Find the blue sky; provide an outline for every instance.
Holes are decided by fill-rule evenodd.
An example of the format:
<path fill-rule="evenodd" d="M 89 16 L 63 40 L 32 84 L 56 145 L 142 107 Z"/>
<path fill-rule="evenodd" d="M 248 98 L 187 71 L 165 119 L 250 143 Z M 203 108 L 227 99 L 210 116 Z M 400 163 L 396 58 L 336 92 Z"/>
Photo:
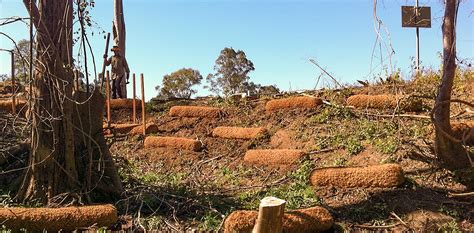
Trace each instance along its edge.
<path fill-rule="evenodd" d="M 124 0 L 125 17 L 127 34 L 127 58 L 132 72 L 144 73 L 147 99 L 156 95 L 155 86 L 161 84 L 162 76 L 184 67 L 198 69 L 204 77 L 213 71 L 214 62 L 223 48 L 228 47 L 243 50 L 255 66 L 255 71 L 250 73 L 251 81 L 262 84 L 275 84 L 283 90 L 308 89 L 314 88 L 320 72 L 315 66 L 308 62 L 309 57 L 315 59 L 335 77 L 344 83 L 351 83 L 357 80 L 372 80 L 375 74 L 383 73 L 378 45 L 371 68 L 372 52 L 376 36 L 374 28 L 373 0 L 272 0 Z M 379 0 L 377 11 L 380 18 L 389 32 L 395 53 L 392 59 L 393 67 L 401 69 L 404 74 L 409 74 L 411 58 L 415 56 L 415 28 L 401 28 L 400 5 L 414 5 L 414 0 Z M 426 67 L 439 67 L 440 61 L 438 54 L 442 48 L 441 26 L 443 13 L 443 0 L 420 0 L 420 6 L 432 6 L 432 29 L 420 29 L 421 47 L 421 62 Z M 457 36 L 458 57 L 474 60 L 474 0 L 464 0 L 461 5 L 458 17 Z M 113 0 L 96 0 L 96 6 L 92 11 L 92 15 L 98 26 L 107 31 L 111 30 L 113 11 Z M 20 0 L 0 0 L 0 18 L 15 16 L 28 16 Z M 98 67 L 102 66 L 101 59 L 105 45 L 103 36 L 96 33 L 100 31 L 97 26 L 91 40 Z M 17 40 L 28 38 L 28 28 L 23 24 L 18 24 L 0 27 L 1 31 L 7 33 Z M 3 52 L 0 55 L 0 73 L 9 73 L 10 61 L 7 53 Z M 0 48 L 12 48 L 12 43 L 0 36 Z M 384 65 L 389 65 L 386 52 L 382 46 L 383 51 Z M 207 95 L 207 91 L 200 88 L 199 95 Z M 388 42 L 387 36 L 383 31 L 384 41 Z"/>

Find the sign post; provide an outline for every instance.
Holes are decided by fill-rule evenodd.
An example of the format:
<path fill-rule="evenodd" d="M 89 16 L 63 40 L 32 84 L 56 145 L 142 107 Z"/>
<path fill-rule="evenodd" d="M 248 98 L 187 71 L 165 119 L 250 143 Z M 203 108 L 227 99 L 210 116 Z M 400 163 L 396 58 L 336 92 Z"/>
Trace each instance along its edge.
<path fill-rule="evenodd" d="M 416 6 L 401 6 L 402 20 L 402 27 L 416 27 L 416 69 L 418 73 L 420 66 L 420 59 L 419 52 L 420 54 L 419 37 L 419 27 L 426 28 L 431 28 L 431 11 L 430 7 L 419 7 L 419 0 L 416 0 Z"/>

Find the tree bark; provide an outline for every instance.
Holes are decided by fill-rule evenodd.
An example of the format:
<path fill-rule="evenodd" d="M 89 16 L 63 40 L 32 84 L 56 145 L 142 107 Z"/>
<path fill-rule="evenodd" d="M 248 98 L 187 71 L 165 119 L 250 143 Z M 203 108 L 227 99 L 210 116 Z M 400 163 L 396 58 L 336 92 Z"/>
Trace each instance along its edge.
<path fill-rule="evenodd" d="M 124 16 L 123 8 L 123 4 L 122 0 L 114 0 L 114 14 L 113 31 L 114 41 L 115 45 L 119 47 L 120 49 L 120 53 L 125 59 L 126 57 L 126 34 Z M 124 78 L 121 83 L 122 91 L 123 98 L 127 98 L 126 79 Z"/>
<path fill-rule="evenodd" d="M 451 140 L 445 133 L 452 135 L 452 129 L 450 123 L 450 103 L 456 68 L 455 58 L 456 59 L 456 18 L 458 0 L 447 0 L 445 6 L 445 11 L 442 28 L 443 36 L 443 71 L 441 83 L 435 105 L 434 118 L 434 122 L 436 130 L 435 148 L 437 155 L 445 167 L 452 170 L 455 170 L 469 167 L 469 161 L 466 152 L 461 143 Z"/>
<path fill-rule="evenodd" d="M 102 106 L 99 98 L 92 98 L 88 101 L 81 104 L 73 100 L 74 75 L 72 71 L 72 0 L 59 1 L 55 0 L 40 0 L 37 7 L 33 0 L 23 0 L 37 30 L 37 55 L 38 65 L 36 66 L 31 105 L 33 110 L 32 119 L 31 151 L 29 159 L 29 166 L 16 198 L 21 201 L 38 200 L 45 204 L 53 203 L 55 197 L 61 194 L 70 193 L 79 194 L 74 196 L 86 197 L 85 202 L 97 200 L 89 197 L 106 196 L 110 198 L 122 191 L 122 187 L 118 179 L 118 175 L 107 148 L 101 132 L 94 132 L 101 121 L 102 111 L 92 113 L 100 117 L 91 116 L 91 111 L 84 111 L 85 106 L 90 110 L 91 106 Z M 113 187 L 115 191 L 107 190 L 105 195 L 100 195 L 102 186 Z M 82 107 L 81 113 L 88 112 L 89 116 L 83 116 L 75 112 Z M 82 146 L 92 143 L 102 150 Z M 103 177 L 107 178 L 94 180 L 93 177 Z M 94 172 L 86 167 L 95 167 Z M 95 156 L 84 156 L 89 153 Z M 99 160 L 104 164 L 96 164 Z M 77 136 L 79 132 L 82 137 Z"/>

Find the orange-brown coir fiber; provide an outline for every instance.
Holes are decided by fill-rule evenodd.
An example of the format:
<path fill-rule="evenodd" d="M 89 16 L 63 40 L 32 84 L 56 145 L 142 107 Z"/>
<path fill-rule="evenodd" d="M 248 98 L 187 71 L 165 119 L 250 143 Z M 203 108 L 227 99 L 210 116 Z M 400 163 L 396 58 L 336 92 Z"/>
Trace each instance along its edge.
<path fill-rule="evenodd" d="M 218 108 L 213 107 L 195 106 L 174 106 L 170 108 L 169 114 L 170 116 L 179 117 L 194 117 L 213 118 L 217 118 L 221 116 L 222 115 L 222 111 Z"/>
<path fill-rule="evenodd" d="M 156 124 L 152 123 L 147 123 L 146 126 L 146 134 L 150 134 L 157 133 L 159 130 L 158 126 Z M 132 135 L 138 135 L 143 134 L 143 125 L 139 125 L 135 127 L 130 131 L 131 136 Z"/>
<path fill-rule="evenodd" d="M 327 209 L 320 207 L 313 207 L 299 210 L 288 211 L 284 214 L 283 221 L 283 232 L 287 233 L 291 233 L 295 232 L 302 233 L 319 232 L 329 230 L 333 225 L 335 221 Z M 239 232 L 251 232 L 257 219 L 258 215 L 258 211 L 235 211 L 226 218 L 224 225 L 224 233 Z"/>
<path fill-rule="evenodd" d="M 319 98 L 307 96 L 301 96 L 297 97 L 293 97 L 281 99 L 271 100 L 267 102 L 265 107 L 267 111 L 275 111 L 283 109 L 307 108 L 314 108 L 324 103 L 323 102 L 320 98 Z"/>
<path fill-rule="evenodd" d="M 185 138 L 171 137 L 149 136 L 145 138 L 144 145 L 145 148 L 149 148 L 162 147 L 187 150 L 198 152 L 202 150 L 202 145 L 200 141 L 192 139 Z"/>
<path fill-rule="evenodd" d="M 274 166 L 285 165 L 290 165 L 294 164 L 300 160 L 305 154 L 305 152 L 301 150 L 279 149 L 267 149 L 265 150 L 248 150 L 244 157 L 244 162 L 249 164 L 258 165 Z"/>
<path fill-rule="evenodd" d="M 126 123 L 128 124 L 111 124 L 110 126 L 111 130 L 112 130 L 117 134 L 129 134 L 132 129 L 140 125 L 136 124 L 130 124 Z M 106 126 L 108 125 L 104 124 L 104 128 L 108 127 Z"/>
<path fill-rule="evenodd" d="M 466 143 L 466 144 L 470 146 L 474 145 L 474 121 L 467 121 L 465 122 L 452 122 L 451 125 L 453 131 L 454 137 L 455 137 L 461 140 L 465 137 Z"/>
<path fill-rule="evenodd" d="M 109 204 L 110 205 L 103 205 L 57 208 L 23 208 L 19 207 L 5 208 L 0 208 L 0 224 L 14 231 L 18 231 L 21 229 L 25 229 L 31 232 L 41 232 L 44 230 L 52 232 L 56 232 L 60 230 L 67 231 L 72 231 L 81 228 L 86 228 L 92 226 L 100 227 L 109 226 L 117 222 L 117 211 L 114 206 Z"/>
<path fill-rule="evenodd" d="M 231 127 L 216 127 L 213 131 L 212 133 L 213 137 L 227 138 L 230 139 L 252 139 L 260 137 L 264 135 L 266 131 L 266 129 L 262 127 L 254 128 Z"/>
<path fill-rule="evenodd" d="M 408 96 L 400 95 L 388 95 L 390 94 L 382 95 L 366 95 L 360 94 L 362 95 L 356 95 L 350 96 L 347 100 L 347 105 L 362 109 L 366 108 L 375 109 L 395 109 L 399 103 L 399 109 L 404 111 L 411 112 L 416 112 L 422 110 L 422 102 L 418 99 L 412 98 L 408 98 Z"/>
<path fill-rule="evenodd" d="M 133 99 L 111 99 L 110 102 L 110 108 L 113 109 L 133 109 Z M 136 106 L 136 110 L 141 109 L 141 100 L 137 99 L 135 100 Z"/>
<path fill-rule="evenodd" d="M 0 111 L 11 112 L 12 110 L 12 100 L 10 99 L 6 100 L 0 100 Z M 16 103 L 16 110 L 19 111 L 22 107 L 26 105 L 27 102 L 24 100 L 18 100 L 17 98 Z"/>
<path fill-rule="evenodd" d="M 317 187 L 326 186 L 349 188 L 353 188 L 357 187 L 362 188 L 386 188 L 400 186 L 404 181 L 404 175 L 401 166 L 397 164 L 382 164 L 384 165 L 379 165 L 364 167 L 334 168 L 323 168 L 314 170 L 310 176 L 310 181 L 312 185 Z"/>

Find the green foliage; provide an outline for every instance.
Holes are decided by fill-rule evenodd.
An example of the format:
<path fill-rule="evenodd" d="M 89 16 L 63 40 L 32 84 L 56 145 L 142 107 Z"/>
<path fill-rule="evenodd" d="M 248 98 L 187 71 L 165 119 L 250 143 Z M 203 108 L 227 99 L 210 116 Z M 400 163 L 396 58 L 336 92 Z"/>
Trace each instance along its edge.
<path fill-rule="evenodd" d="M 396 152 L 398 148 L 399 144 L 399 140 L 395 137 L 391 136 L 390 137 L 382 138 L 378 138 L 374 140 L 374 145 L 377 151 L 378 151 L 385 154 L 392 154 Z"/>
<path fill-rule="evenodd" d="M 312 124 L 319 123 L 317 124 L 322 124 L 337 120 L 349 119 L 355 116 L 348 108 L 344 108 L 329 106 L 330 107 L 325 107 L 322 111 L 315 115 L 311 117 L 307 120 L 307 123 Z"/>
<path fill-rule="evenodd" d="M 199 226 L 199 230 L 208 231 L 213 231 L 217 230 L 223 220 L 222 219 L 220 215 L 214 212 L 207 212 L 201 219 L 201 223 Z"/>
<path fill-rule="evenodd" d="M 255 89 L 259 86 L 249 81 L 248 73 L 255 70 L 253 63 L 247 59 L 246 54 L 241 50 L 236 51 L 232 48 L 224 48 L 217 59 L 214 68 L 216 72 L 215 74 L 209 74 L 206 79 L 209 84 L 209 90 L 219 95 L 221 93 L 227 96 L 240 92 L 246 92 L 251 89 Z"/>
<path fill-rule="evenodd" d="M 361 143 L 361 142 L 358 138 L 354 137 L 349 137 L 349 138 L 344 145 L 345 149 L 350 153 L 348 154 L 354 155 L 358 154 L 364 150 L 364 147 Z"/>
<path fill-rule="evenodd" d="M 194 86 L 200 84 L 203 78 L 199 71 L 189 68 L 183 68 L 179 70 L 167 75 L 163 77 L 162 85 L 154 88 L 159 92 L 157 97 L 166 99 L 171 98 L 189 98 L 198 91 L 192 88 Z"/>
<path fill-rule="evenodd" d="M 454 220 L 451 221 L 446 223 L 445 223 L 438 227 L 438 231 L 441 232 L 459 233 L 463 231 L 459 228 L 459 227 L 456 221 Z"/>

